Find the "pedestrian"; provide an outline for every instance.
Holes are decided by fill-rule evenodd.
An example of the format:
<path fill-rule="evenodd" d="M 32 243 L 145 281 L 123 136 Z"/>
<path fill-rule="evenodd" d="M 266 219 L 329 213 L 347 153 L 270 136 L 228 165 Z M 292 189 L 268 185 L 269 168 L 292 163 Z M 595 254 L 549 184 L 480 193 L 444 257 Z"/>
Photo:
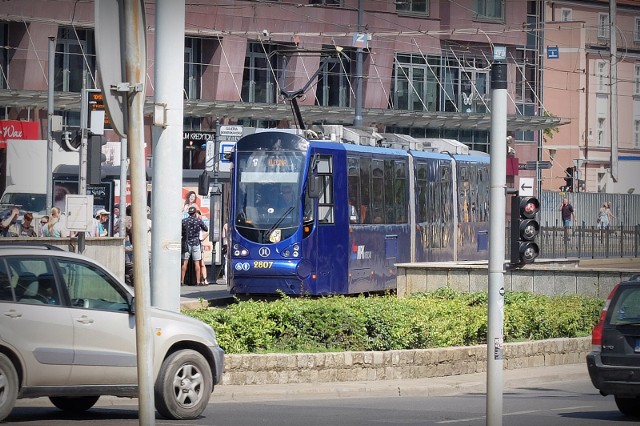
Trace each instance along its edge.
<path fill-rule="evenodd" d="M 109 216 L 110 212 L 102 208 L 97 211 L 95 217 L 98 221 L 97 232 L 96 237 L 108 237 L 108 226 L 107 222 L 109 221 Z"/>
<path fill-rule="evenodd" d="M 569 230 L 572 225 L 572 219 L 575 220 L 576 216 L 573 206 L 569 202 L 568 198 L 564 197 L 560 206 L 559 209 L 562 218 L 565 238 L 566 241 L 569 237 Z"/>
<path fill-rule="evenodd" d="M 608 228 L 610 223 L 609 219 L 610 217 L 610 210 L 608 210 L 607 204 L 606 202 L 601 205 L 601 206 L 598 212 L 597 217 L 597 228 L 601 230 L 603 230 Z"/>
<path fill-rule="evenodd" d="M 200 285 L 209 285 L 207 278 L 207 273 L 208 275 L 207 269 L 205 263 L 204 256 L 201 256 L 200 263 L 201 276 Z M 209 231 L 205 231 L 201 229 L 199 232 L 199 236 L 201 247 L 203 246 L 203 242 L 209 237 Z M 200 210 L 196 210 L 196 216 L 202 220 L 202 215 Z"/>
<path fill-rule="evenodd" d="M 607 205 L 607 212 L 609 220 L 609 225 L 612 226 L 613 226 L 613 220 L 615 217 L 612 212 L 611 208 L 612 206 L 610 201 L 606 203 Z"/>
<path fill-rule="evenodd" d="M 30 212 L 26 212 L 23 217 L 23 221 L 19 228 L 19 237 L 37 237 L 36 230 L 32 224 L 33 218 L 33 214 Z"/>
<path fill-rule="evenodd" d="M 60 209 L 57 207 L 52 207 L 50 211 L 50 217 L 47 225 L 43 227 L 43 237 L 49 237 L 56 238 L 67 237 L 68 235 Z"/>
<path fill-rule="evenodd" d="M 200 262 L 202 255 L 200 236 L 200 230 L 208 231 L 208 228 L 200 218 L 196 217 L 197 208 L 192 206 L 187 210 L 188 216 L 182 220 L 182 244 L 183 248 L 182 253 L 181 285 L 184 285 L 184 280 L 188 264 L 190 258 L 194 260 L 196 284 L 199 285 L 201 277 Z"/>
<path fill-rule="evenodd" d="M 20 213 L 20 209 L 18 207 L 14 206 L 6 218 L 0 222 L 0 236 L 5 237 L 18 237 L 19 233 L 19 225 L 16 223 Z"/>
<path fill-rule="evenodd" d="M 49 216 L 47 215 L 45 215 L 40 218 L 38 233 L 38 237 L 42 237 L 44 236 L 43 234 L 44 230 L 47 226 L 49 221 Z"/>
<path fill-rule="evenodd" d="M 221 269 L 221 275 L 223 275 L 226 283 L 228 280 L 228 273 L 227 264 L 230 241 L 229 225 L 228 222 L 225 222 L 222 228 L 222 236 L 221 234 L 222 247 L 221 251 L 222 257 L 221 261 L 223 266 Z"/>

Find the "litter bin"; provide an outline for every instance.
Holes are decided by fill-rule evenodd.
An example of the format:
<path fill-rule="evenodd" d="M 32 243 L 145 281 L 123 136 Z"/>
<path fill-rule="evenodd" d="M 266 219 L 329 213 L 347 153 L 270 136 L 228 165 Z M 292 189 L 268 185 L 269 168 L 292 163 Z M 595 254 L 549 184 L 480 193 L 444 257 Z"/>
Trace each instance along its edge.
<path fill-rule="evenodd" d="M 478 231 L 477 234 L 477 251 L 479 251 L 488 250 L 489 242 L 489 232 L 487 231 Z"/>

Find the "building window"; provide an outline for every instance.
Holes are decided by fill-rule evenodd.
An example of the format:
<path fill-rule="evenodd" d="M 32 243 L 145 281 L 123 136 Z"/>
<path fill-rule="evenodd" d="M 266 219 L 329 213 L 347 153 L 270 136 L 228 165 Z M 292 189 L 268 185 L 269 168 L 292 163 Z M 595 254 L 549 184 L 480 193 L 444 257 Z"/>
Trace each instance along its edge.
<path fill-rule="evenodd" d="M 640 64 L 635 64 L 634 67 L 634 94 L 636 95 L 640 95 Z"/>
<path fill-rule="evenodd" d="M 634 148 L 640 148 L 640 118 L 636 117 L 634 121 L 634 127 L 633 132 L 634 132 L 633 136 L 634 144 Z"/>
<path fill-rule="evenodd" d="M 278 83 L 277 79 L 283 68 L 283 57 L 276 54 L 276 46 L 269 44 L 265 44 L 257 42 L 249 42 L 247 45 L 247 51 L 245 60 L 242 89 L 242 100 L 246 102 L 259 103 L 275 103 L 278 93 Z"/>
<path fill-rule="evenodd" d="M 600 116 L 597 120 L 597 145 L 600 146 L 604 146 L 605 144 L 605 131 L 606 131 L 605 127 L 606 119 Z"/>
<path fill-rule="evenodd" d="M 476 17 L 480 18 L 499 19 L 504 19 L 504 0 L 474 0 L 474 10 Z"/>
<path fill-rule="evenodd" d="M 8 89 L 8 73 L 7 69 L 8 63 L 8 54 L 9 50 L 8 41 L 8 23 L 0 23 L 0 89 Z"/>
<path fill-rule="evenodd" d="M 428 15 L 429 11 L 429 4 L 428 0 L 399 0 L 395 2 L 396 6 L 396 11 L 399 13 L 403 13 L 424 15 Z"/>
<path fill-rule="evenodd" d="M 517 101 L 522 101 L 530 103 L 534 103 L 536 100 L 536 86 L 537 84 L 535 58 L 537 52 L 533 50 L 518 50 L 517 53 L 516 88 L 515 96 Z"/>
<path fill-rule="evenodd" d="M 441 74 L 440 105 L 440 110 L 445 111 L 471 113 L 486 113 L 488 110 L 489 98 L 488 100 L 489 88 L 489 73 L 487 64 L 485 60 L 480 58 L 468 58 L 465 62 L 465 66 L 461 67 L 456 59 L 450 59 L 443 61 Z"/>
<path fill-rule="evenodd" d="M 635 19 L 634 36 L 634 41 L 636 42 L 640 42 L 640 17 L 636 17 Z"/>
<path fill-rule="evenodd" d="M 606 73 L 607 63 L 604 61 L 598 61 L 597 64 L 596 74 L 597 84 L 597 92 L 607 92 L 607 82 L 606 84 L 607 76 L 607 71 Z"/>
<path fill-rule="evenodd" d="M 598 26 L 598 38 L 605 39 L 609 39 L 610 35 L 610 28 L 609 13 L 599 13 L 598 17 L 599 21 Z"/>
<path fill-rule="evenodd" d="M 342 1 L 343 0 L 310 0 L 308 4 L 314 5 L 331 6 L 335 6 L 339 7 L 343 6 Z"/>
<path fill-rule="evenodd" d="M 440 59 L 437 57 L 425 57 L 421 55 L 407 54 L 398 54 L 396 57 L 394 72 L 392 78 L 392 104 L 394 109 L 418 111 L 437 111 L 437 98 L 438 90 L 437 85 Z"/>
<path fill-rule="evenodd" d="M 93 30 L 68 28 L 60 27 L 58 31 L 55 58 L 55 80 L 54 91 L 77 92 L 81 92 L 84 83 L 86 88 L 90 89 L 95 87 L 94 83 L 95 67 L 95 58 L 94 35 Z"/>
<path fill-rule="evenodd" d="M 561 21 L 564 22 L 572 21 L 572 9 L 568 8 L 561 8 Z"/>
<path fill-rule="evenodd" d="M 200 99 L 200 94 L 202 71 L 202 41 L 200 38 L 186 37 L 185 40 L 184 63 L 184 99 Z"/>
<path fill-rule="evenodd" d="M 322 106 L 347 107 L 351 105 L 351 87 L 350 82 L 353 78 L 351 68 L 351 64 L 355 64 L 355 52 L 351 51 L 344 51 L 336 57 L 324 57 L 322 67 L 318 79 L 316 92 L 317 104 Z"/>

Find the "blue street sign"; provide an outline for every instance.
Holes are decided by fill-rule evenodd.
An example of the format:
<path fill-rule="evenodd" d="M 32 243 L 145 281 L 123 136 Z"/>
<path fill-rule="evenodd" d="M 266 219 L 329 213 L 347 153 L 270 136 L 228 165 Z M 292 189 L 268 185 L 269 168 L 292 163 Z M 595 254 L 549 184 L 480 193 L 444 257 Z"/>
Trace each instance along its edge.
<path fill-rule="evenodd" d="M 559 48 L 556 46 L 547 46 L 547 58 L 550 59 L 558 59 L 559 57 Z"/>

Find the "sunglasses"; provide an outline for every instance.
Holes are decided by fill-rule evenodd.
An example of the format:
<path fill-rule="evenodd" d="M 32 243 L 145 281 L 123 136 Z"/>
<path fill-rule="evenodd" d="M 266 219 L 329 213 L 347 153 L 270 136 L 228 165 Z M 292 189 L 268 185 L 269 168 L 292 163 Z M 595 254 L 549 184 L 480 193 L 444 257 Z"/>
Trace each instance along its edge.
<path fill-rule="evenodd" d="M 46 221 L 40 221 L 40 224 L 45 225 L 43 224 L 48 224 L 48 222 Z"/>

